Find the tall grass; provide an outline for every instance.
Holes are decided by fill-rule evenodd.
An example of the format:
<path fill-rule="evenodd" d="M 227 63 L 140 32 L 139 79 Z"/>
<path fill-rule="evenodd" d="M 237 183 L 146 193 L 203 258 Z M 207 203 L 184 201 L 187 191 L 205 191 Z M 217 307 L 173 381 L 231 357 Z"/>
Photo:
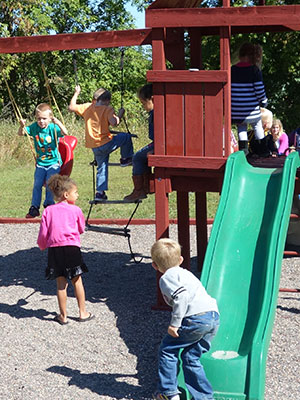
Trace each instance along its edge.
<path fill-rule="evenodd" d="M 27 138 L 17 136 L 18 124 L 10 121 L 1 121 L 0 126 L 0 217 L 25 217 L 31 204 L 33 176 L 35 170 L 34 159 Z M 74 162 L 72 177 L 77 183 L 79 191 L 79 197 L 78 204 L 86 216 L 89 210 L 89 202 L 93 195 L 93 171 L 90 163 L 93 159 L 93 154 L 91 150 L 84 147 L 84 126 L 82 120 L 76 120 L 73 115 L 67 117 L 66 123 L 69 133 L 78 138 L 78 144 L 74 153 Z M 110 199 L 121 199 L 132 191 L 131 167 L 121 168 L 113 164 L 119 164 L 120 153 L 117 149 L 110 157 L 109 178 L 109 189 L 107 193 Z M 133 210 L 134 204 L 101 204 L 93 207 L 90 218 L 128 218 Z M 128 123 L 130 131 L 137 134 L 138 138 L 133 139 L 135 149 L 137 150 L 149 142 L 147 131 L 147 123 L 144 117 L 140 120 L 128 119 Z M 134 218 L 155 218 L 155 208 L 154 195 L 150 196 L 140 204 Z M 208 193 L 208 216 L 213 218 L 218 202 L 218 195 L 214 193 Z M 169 196 L 170 204 L 170 218 L 176 218 L 177 214 L 176 207 L 176 194 L 172 192 Z M 190 193 L 190 214 L 192 218 L 195 214 L 194 201 L 194 195 Z M 125 129 L 124 125 L 119 125 L 119 130 Z"/>

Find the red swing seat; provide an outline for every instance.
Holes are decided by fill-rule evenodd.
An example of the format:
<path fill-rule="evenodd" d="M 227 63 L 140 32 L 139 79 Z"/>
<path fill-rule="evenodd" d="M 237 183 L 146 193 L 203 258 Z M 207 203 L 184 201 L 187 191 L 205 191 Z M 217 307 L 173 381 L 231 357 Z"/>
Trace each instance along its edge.
<path fill-rule="evenodd" d="M 62 164 L 60 172 L 60 175 L 65 175 L 70 176 L 72 170 L 74 157 L 73 152 L 76 146 L 78 141 L 76 137 L 71 135 L 67 135 L 59 139 L 59 142 L 58 147 L 62 160 L 63 164 Z"/>

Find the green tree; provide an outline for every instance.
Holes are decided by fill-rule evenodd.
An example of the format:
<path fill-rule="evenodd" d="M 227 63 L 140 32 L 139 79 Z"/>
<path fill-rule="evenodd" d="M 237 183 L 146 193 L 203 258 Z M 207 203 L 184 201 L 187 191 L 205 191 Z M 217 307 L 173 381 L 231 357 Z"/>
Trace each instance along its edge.
<path fill-rule="evenodd" d="M 91 94 L 100 86 L 104 86 L 113 92 L 113 101 L 120 101 L 121 85 L 120 57 L 121 53 L 119 49 L 90 49 L 73 51 L 56 51 L 39 54 L 35 53 L 21 53 L 13 55 L 1 55 L 2 72 L 8 81 L 17 103 L 24 114 L 31 115 L 37 103 L 47 100 L 47 93 L 41 63 L 43 63 L 58 105 L 65 110 L 75 87 L 74 56 L 78 70 L 78 80 L 82 88 L 81 100 L 90 100 Z M 31 0 L 23 1 L 8 0 L 0 2 L 0 32 L 2 37 L 25 36 L 64 33 L 89 32 L 103 30 L 113 30 L 130 29 L 134 27 L 132 15 L 125 10 L 126 1 L 118 0 Z M 133 99 L 138 86 L 145 82 L 146 70 L 150 68 L 150 62 L 146 52 L 140 48 L 132 48 L 125 51 L 123 89 L 124 98 Z M 0 99 L 2 107 L 2 117 L 8 117 L 12 109 L 8 107 L 9 99 L 5 84 L 0 90 Z"/>

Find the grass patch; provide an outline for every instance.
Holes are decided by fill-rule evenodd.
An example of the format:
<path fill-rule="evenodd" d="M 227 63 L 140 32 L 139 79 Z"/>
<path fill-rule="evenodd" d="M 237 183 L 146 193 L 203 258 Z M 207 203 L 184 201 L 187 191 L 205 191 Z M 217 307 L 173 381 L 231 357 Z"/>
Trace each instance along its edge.
<path fill-rule="evenodd" d="M 16 217 L 21 218 L 25 216 L 31 204 L 33 180 L 35 168 L 34 161 L 27 138 L 17 136 L 18 124 L 7 122 L 0 122 L 0 180 L 1 184 L 0 199 L 0 217 Z M 72 177 L 78 185 L 79 197 L 77 204 L 83 211 L 86 216 L 89 209 L 89 202 L 92 198 L 93 192 L 93 181 L 92 168 L 89 164 L 93 159 L 93 154 L 91 150 L 84 147 L 84 126 L 82 120 L 78 121 L 71 117 L 66 124 L 70 133 L 78 138 L 78 144 L 74 153 L 74 163 Z M 131 167 L 121 168 L 112 164 L 109 168 L 109 189 L 107 193 L 110 200 L 121 199 L 132 192 Z M 103 205 L 99 204 L 94 206 L 90 218 L 128 218 L 133 210 L 134 204 L 121 204 Z M 133 140 L 135 150 L 139 149 L 149 142 L 147 135 L 147 122 L 130 126 L 130 121 L 128 121 L 132 133 L 136 133 L 139 137 Z M 138 208 L 135 218 L 155 218 L 155 195 L 150 195 Z M 216 193 L 208 193 L 208 217 L 214 217 L 220 196 Z M 170 193 L 169 198 L 170 204 L 169 208 L 170 218 L 177 218 L 176 203 L 176 193 Z M 119 163 L 120 153 L 118 149 L 109 156 L 111 164 Z M 195 217 L 195 209 L 194 194 L 190 192 L 190 217 Z M 45 197 L 43 192 L 42 202 Z"/>

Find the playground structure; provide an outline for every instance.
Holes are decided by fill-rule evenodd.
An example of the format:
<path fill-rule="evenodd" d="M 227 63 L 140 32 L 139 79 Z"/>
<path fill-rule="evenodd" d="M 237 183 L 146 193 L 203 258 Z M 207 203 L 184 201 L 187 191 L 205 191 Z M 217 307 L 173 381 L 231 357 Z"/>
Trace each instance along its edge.
<path fill-rule="evenodd" d="M 153 68 L 147 75 L 148 81 L 153 83 L 155 111 L 154 115 L 155 137 L 155 153 L 149 157 L 149 165 L 154 168 L 156 207 L 156 238 L 168 236 L 169 225 L 168 194 L 171 190 L 177 193 L 178 239 L 182 246 L 186 268 L 190 262 L 189 211 L 189 192 L 195 192 L 198 260 L 198 268 L 201 270 L 207 246 L 207 192 L 220 192 L 223 184 L 225 164 L 230 153 L 230 66 L 230 35 L 241 33 L 299 30 L 300 5 L 280 6 L 236 7 L 230 7 L 230 0 L 223 0 L 223 8 L 199 8 L 201 0 L 156 0 L 146 11 L 146 29 L 27 37 L 0 38 L 0 53 L 30 52 L 144 45 L 152 44 Z M 225 320 L 222 329 L 226 338 L 234 336 L 234 343 L 228 339 L 227 344 L 216 341 L 212 352 L 235 352 L 235 356 L 228 360 L 221 356 L 220 361 L 205 359 L 208 373 L 219 399 L 262 400 L 263 392 L 265 359 L 274 316 L 274 311 L 283 247 L 283 238 L 286 231 L 288 216 L 289 196 L 284 208 L 282 204 L 283 189 L 288 187 L 290 197 L 296 171 L 296 157 L 291 157 L 284 173 L 270 168 L 261 170 L 248 168 L 238 155 L 231 159 L 241 168 L 240 178 L 248 183 L 259 178 L 263 189 L 268 193 L 265 199 L 269 203 L 270 187 L 278 194 L 275 226 L 277 233 L 265 222 L 269 214 L 261 214 L 258 219 L 262 228 L 268 230 L 270 241 L 275 235 L 278 239 L 273 263 L 268 262 L 272 248 L 269 246 L 264 254 L 260 254 L 265 260 L 263 275 L 257 276 L 257 265 L 253 264 L 244 278 L 245 293 L 239 293 L 243 300 L 234 295 L 231 302 L 242 302 L 243 308 L 239 312 L 235 328 L 242 322 L 242 326 L 237 330 L 232 329 L 232 319 Z M 225 297 L 228 306 L 232 287 L 226 285 L 237 282 L 235 275 L 226 276 L 226 283 L 220 280 L 221 265 L 209 263 L 223 250 L 217 243 L 218 230 L 223 231 L 222 218 L 233 217 L 224 205 L 225 214 L 215 226 L 203 272 L 203 281 L 216 298 Z M 202 70 L 201 42 L 202 36 L 215 35 L 219 37 L 220 70 Z M 243 196 L 237 187 L 227 186 L 228 196 L 232 198 L 232 207 L 237 207 L 237 196 Z M 234 388 L 228 382 L 231 371 L 239 374 L 242 369 L 243 375 Z M 245 339 L 243 329 L 248 327 L 255 312 L 256 318 L 252 333 Z M 247 303 L 245 295 L 252 302 L 256 284 L 260 284 L 258 303 Z M 258 381 L 253 387 L 253 368 L 260 368 Z M 189 66 L 186 62 L 185 38 L 189 37 Z M 216 381 L 219 369 L 228 370 L 222 379 Z M 237 228 L 241 228 L 247 221 L 243 219 L 235 221 Z M 165 304 L 159 294 L 156 307 L 161 308 Z M 235 176 L 230 185 L 238 186 L 240 181 Z M 264 330 L 265 334 L 262 341 L 257 340 Z M 281 186 L 281 181 L 288 182 L 290 186 Z M 296 181 L 296 190 L 299 194 L 299 181 Z M 167 69 L 167 61 L 172 64 L 172 69 Z M 254 242 L 248 247 L 254 251 Z M 247 314 L 247 306 L 253 307 Z M 253 236 L 254 241 L 262 238 Z M 237 174 L 234 166 L 232 174 Z M 224 304 L 221 300 L 221 312 Z"/>

